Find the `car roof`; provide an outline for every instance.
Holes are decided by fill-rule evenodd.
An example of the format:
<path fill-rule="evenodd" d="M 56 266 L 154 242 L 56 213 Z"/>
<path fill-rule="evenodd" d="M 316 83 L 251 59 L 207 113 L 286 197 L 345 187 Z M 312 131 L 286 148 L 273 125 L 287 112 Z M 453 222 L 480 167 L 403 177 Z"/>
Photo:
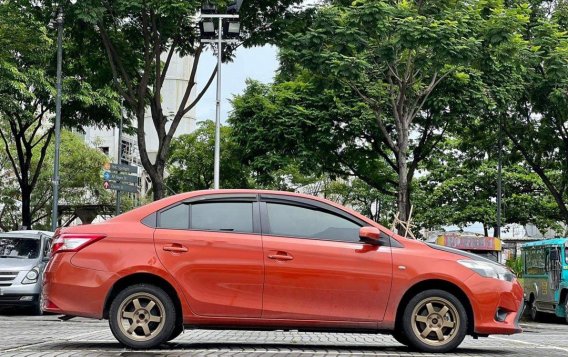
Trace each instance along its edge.
<path fill-rule="evenodd" d="M 568 243 L 568 238 L 552 238 L 554 239 L 549 239 L 541 240 L 523 244 L 520 248 L 525 248 L 541 246 L 546 246 L 551 245 L 549 246 L 558 245 L 565 245 L 567 241 Z"/>
<path fill-rule="evenodd" d="M 45 236 L 49 237 L 53 237 L 53 233 L 48 231 L 30 230 L 21 230 L 19 231 L 0 232 L 0 238 L 13 238 L 15 237 L 33 239 L 39 239 Z"/>
<path fill-rule="evenodd" d="M 202 190 L 183 193 L 167 197 L 162 199 L 134 209 L 112 218 L 103 223 L 113 222 L 118 224 L 123 221 L 141 220 L 150 214 L 175 203 L 194 198 L 212 195 L 240 195 L 238 194 L 276 195 L 301 198 L 317 201 L 333 206 L 349 213 L 364 221 L 370 225 L 378 226 L 386 233 L 390 235 L 395 236 L 393 232 L 352 209 L 326 199 L 317 196 L 305 194 L 286 191 L 265 190 L 255 189 L 220 189 L 216 190 Z"/>

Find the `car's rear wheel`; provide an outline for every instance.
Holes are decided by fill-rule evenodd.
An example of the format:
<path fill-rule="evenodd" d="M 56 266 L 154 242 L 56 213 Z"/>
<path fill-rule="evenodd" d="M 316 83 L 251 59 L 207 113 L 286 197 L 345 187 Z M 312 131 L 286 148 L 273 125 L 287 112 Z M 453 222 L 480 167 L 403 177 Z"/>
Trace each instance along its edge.
<path fill-rule="evenodd" d="M 176 313 L 173 301 L 165 291 L 158 287 L 152 285 L 142 284 L 138 284 L 127 288 L 121 291 L 114 299 L 111 304 L 109 314 L 109 324 L 112 332 L 116 339 L 123 344 L 131 348 L 140 349 L 153 348 L 167 341 L 174 331 L 176 318 Z"/>
<path fill-rule="evenodd" d="M 438 353 L 450 351 L 456 348 L 463 340 L 467 332 L 467 314 L 463 305 L 458 298 L 448 292 L 441 290 L 434 289 L 424 291 L 414 296 L 408 303 L 404 311 L 402 325 L 404 333 L 408 340 L 410 346 L 415 348 L 421 351 Z"/>
<path fill-rule="evenodd" d="M 177 325 L 174 329 L 171 335 L 168 337 L 167 341 L 169 341 L 173 340 L 179 336 L 184 330 L 183 325 Z"/>

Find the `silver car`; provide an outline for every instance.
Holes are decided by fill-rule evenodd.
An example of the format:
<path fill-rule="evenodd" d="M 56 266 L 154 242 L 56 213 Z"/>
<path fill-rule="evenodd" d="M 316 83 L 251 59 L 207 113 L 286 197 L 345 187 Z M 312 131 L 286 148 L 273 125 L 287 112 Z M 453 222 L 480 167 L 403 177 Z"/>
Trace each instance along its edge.
<path fill-rule="evenodd" d="M 41 299 L 42 277 L 44 269 L 49 259 L 50 250 L 51 246 L 52 232 L 39 231 L 14 231 L 12 232 L 0 233 L 0 307 L 9 306 L 24 306 L 31 307 L 34 314 L 42 314 Z"/>

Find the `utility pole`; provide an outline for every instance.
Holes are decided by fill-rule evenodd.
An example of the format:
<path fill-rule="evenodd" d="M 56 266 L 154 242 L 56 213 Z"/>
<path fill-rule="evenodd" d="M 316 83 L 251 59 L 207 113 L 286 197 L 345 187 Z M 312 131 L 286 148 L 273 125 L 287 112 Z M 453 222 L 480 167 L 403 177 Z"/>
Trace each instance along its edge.
<path fill-rule="evenodd" d="M 119 165 L 122 164 L 122 140 L 123 118 L 123 113 L 121 113 L 119 130 L 118 139 L 118 157 L 117 162 Z M 120 190 L 116 190 L 116 210 L 115 214 L 117 217 L 120 213 L 120 207 L 121 203 Z"/>
<path fill-rule="evenodd" d="M 503 147 L 502 138 L 502 127 L 501 116 L 499 120 L 498 143 L 498 166 L 497 189 L 497 198 L 496 196 L 497 210 L 496 221 L 495 236 L 500 239 L 501 227 L 501 208 L 502 202 L 501 204 L 502 198 L 502 145 Z"/>
<path fill-rule="evenodd" d="M 61 85 L 62 77 L 62 47 L 63 25 L 63 10 L 61 6 L 59 6 L 56 20 L 58 29 L 57 46 L 57 58 L 56 81 L 56 107 L 55 132 L 55 148 L 54 159 L 53 190 L 52 222 L 51 227 L 53 232 L 57 229 L 58 223 L 58 207 L 60 178 L 59 171 L 59 164 L 61 133 L 61 103 L 62 83 Z"/>

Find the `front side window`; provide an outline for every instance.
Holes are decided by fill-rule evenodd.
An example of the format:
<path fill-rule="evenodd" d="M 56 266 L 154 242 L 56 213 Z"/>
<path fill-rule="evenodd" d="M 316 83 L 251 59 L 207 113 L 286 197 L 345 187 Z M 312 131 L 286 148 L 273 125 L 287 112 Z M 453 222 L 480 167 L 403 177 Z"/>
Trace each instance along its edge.
<path fill-rule="evenodd" d="M 294 237 L 300 237 L 329 240 L 348 242 L 359 242 L 359 225 L 345 218 L 320 210 L 297 206 L 273 203 L 267 203 L 267 206 L 270 234 L 275 235 Z"/>
<path fill-rule="evenodd" d="M 253 206 L 252 202 L 211 202 L 209 203 L 200 203 L 191 205 L 191 229 L 200 230 L 207 230 L 228 232 L 253 233 Z"/>

